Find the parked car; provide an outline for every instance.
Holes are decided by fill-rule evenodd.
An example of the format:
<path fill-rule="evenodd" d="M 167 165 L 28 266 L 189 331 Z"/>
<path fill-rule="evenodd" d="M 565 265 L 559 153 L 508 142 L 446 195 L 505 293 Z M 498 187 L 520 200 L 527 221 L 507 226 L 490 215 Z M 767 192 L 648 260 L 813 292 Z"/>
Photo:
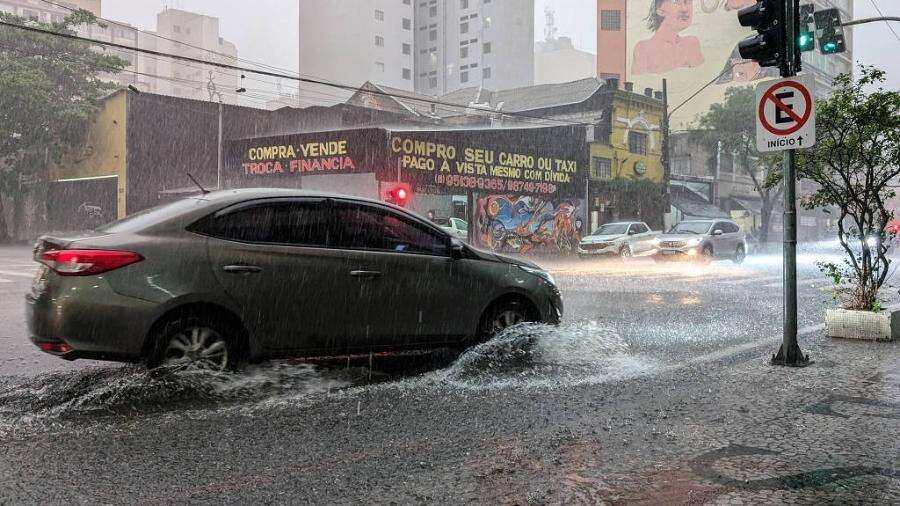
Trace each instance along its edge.
<path fill-rule="evenodd" d="M 579 257 L 586 258 L 599 255 L 616 256 L 624 258 L 635 256 L 644 256 L 653 254 L 656 250 L 656 238 L 660 232 L 651 230 L 644 222 L 616 222 L 602 225 L 591 234 L 581 239 L 578 249 Z"/>
<path fill-rule="evenodd" d="M 715 259 L 730 259 L 739 264 L 745 259 L 747 250 L 747 243 L 745 235 L 738 224 L 730 220 L 686 220 L 677 224 L 667 233 L 659 236 L 655 241 L 657 250 L 653 259 L 666 260 L 688 259 L 706 261 L 711 261 Z"/>
<path fill-rule="evenodd" d="M 452 235 L 462 240 L 468 240 L 468 224 L 466 221 L 459 218 L 452 217 L 450 218 L 434 218 L 433 222 Z"/>
<path fill-rule="evenodd" d="M 35 246 L 34 257 L 42 266 L 26 299 L 30 337 L 40 349 L 67 359 L 86 358 L 146 362 L 151 366 L 162 364 L 196 364 L 218 369 L 235 367 L 240 362 L 280 356 L 340 355 L 348 353 L 473 344 L 521 321 L 559 322 L 564 307 L 552 277 L 533 263 L 474 249 L 427 220 L 398 207 L 360 198 L 295 190 L 247 189 L 216 192 L 175 202 L 133 215 L 79 238 L 42 237 Z"/>

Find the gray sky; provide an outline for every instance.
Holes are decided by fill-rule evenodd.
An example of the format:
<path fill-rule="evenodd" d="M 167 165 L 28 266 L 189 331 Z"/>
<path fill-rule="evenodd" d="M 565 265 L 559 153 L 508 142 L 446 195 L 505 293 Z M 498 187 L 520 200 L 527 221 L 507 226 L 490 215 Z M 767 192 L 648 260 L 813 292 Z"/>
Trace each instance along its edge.
<path fill-rule="evenodd" d="M 142 29 L 151 30 L 155 28 L 156 13 L 168 6 L 219 17 L 222 36 L 236 44 L 240 57 L 297 72 L 299 59 L 298 46 L 298 0 L 103 0 L 103 13 L 104 18 L 130 23 Z M 535 38 L 543 39 L 545 20 L 544 9 L 548 6 L 554 10 L 558 35 L 571 37 L 578 49 L 596 53 L 596 2 L 592 0 L 535 0 Z M 900 91 L 900 43 L 883 22 L 855 27 L 854 58 L 860 62 L 879 66 L 888 72 L 888 88 Z M 872 17 L 878 15 L 871 0 L 855 0 L 855 18 Z M 885 16 L 900 16 L 900 0 L 875 0 Z M 892 25 L 900 34 L 900 22 Z"/>

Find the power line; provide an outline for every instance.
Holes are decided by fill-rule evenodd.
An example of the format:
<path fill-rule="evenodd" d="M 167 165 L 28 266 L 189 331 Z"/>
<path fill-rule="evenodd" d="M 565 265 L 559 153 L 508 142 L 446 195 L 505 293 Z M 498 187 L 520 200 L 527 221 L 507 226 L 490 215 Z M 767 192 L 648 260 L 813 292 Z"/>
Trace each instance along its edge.
<path fill-rule="evenodd" d="M 0 20 L 0 26 L 6 26 L 25 31 L 64 38 L 77 41 L 147 54 L 238 71 L 247 72 L 268 76 L 341 89 L 353 92 L 361 92 L 393 98 L 398 98 L 457 109 L 472 110 L 470 106 L 421 97 L 413 97 L 405 95 L 394 94 L 379 90 L 364 89 L 349 85 L 328 82 L 321 80 L 244 67 L 218 62 L 214 62 L 142 48 L 135 47 L 83 37 L 74 34 L 62 32 L 53 32 L 38 28 Z M 531 120 L 548 121 L 571 126 L 589 126 L 588 124 L 526 114 L 518 112 L 507 112 L 483 110 L 488 113 L 496 113 L 502 116 L 525 118 Z"/>
<path fill-rule="evenodd" d="M 892 25 L 885 19 L 885 23 L 896 39 L 900 42 L 900 37 L 894 29 Z M 885 17 L 883 13 L 875 1 L 876 0 L 870 0 L 871 3 L 880 16 Z"/>

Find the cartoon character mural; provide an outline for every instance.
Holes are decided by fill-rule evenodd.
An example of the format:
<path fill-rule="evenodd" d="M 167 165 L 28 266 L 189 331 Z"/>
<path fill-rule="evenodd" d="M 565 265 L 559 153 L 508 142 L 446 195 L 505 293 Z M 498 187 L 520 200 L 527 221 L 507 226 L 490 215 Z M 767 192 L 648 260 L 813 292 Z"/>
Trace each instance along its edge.
<path fill-rule="evenodd" d="M 476 224 L 475 239 L 478 244 L 493 251 L 521 254 L 538 253 L 547 253 L 567 255 L 574 253 L 580 240 L 584 222 L 579 212 L 581 202 L 576 199 L 560 199 L 555 202 L 545 197 L 510 195 L 481 195 L 476 198 L 475 220 Z"/>
<path fill-rule="evenodd" d="M 634 49 L 631 73 L 635 75 L 648 74 L 662 74 L 677 68 L 697 67 L 703 64 L 705 60 L 698 37 L 694 36 L 682 36 L 678 33 L 690 27 L 693 21 L 693 0 L 653 0 L 650 5 L 650 12 L 646 19 L 648 29 L 654 33 L 650 38 L 637 43 Z"/>

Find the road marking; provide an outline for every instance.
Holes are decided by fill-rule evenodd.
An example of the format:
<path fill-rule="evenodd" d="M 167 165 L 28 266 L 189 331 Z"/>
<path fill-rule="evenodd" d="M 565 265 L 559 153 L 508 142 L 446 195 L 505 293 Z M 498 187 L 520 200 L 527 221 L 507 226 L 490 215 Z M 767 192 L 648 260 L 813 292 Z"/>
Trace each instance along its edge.
<path fill-rule="evenodd" d="M 0 270 L 0 275 L 18 277 L 33 278 L 35 274 L 34 272 L 18 272 L 12 271 Z"/>

